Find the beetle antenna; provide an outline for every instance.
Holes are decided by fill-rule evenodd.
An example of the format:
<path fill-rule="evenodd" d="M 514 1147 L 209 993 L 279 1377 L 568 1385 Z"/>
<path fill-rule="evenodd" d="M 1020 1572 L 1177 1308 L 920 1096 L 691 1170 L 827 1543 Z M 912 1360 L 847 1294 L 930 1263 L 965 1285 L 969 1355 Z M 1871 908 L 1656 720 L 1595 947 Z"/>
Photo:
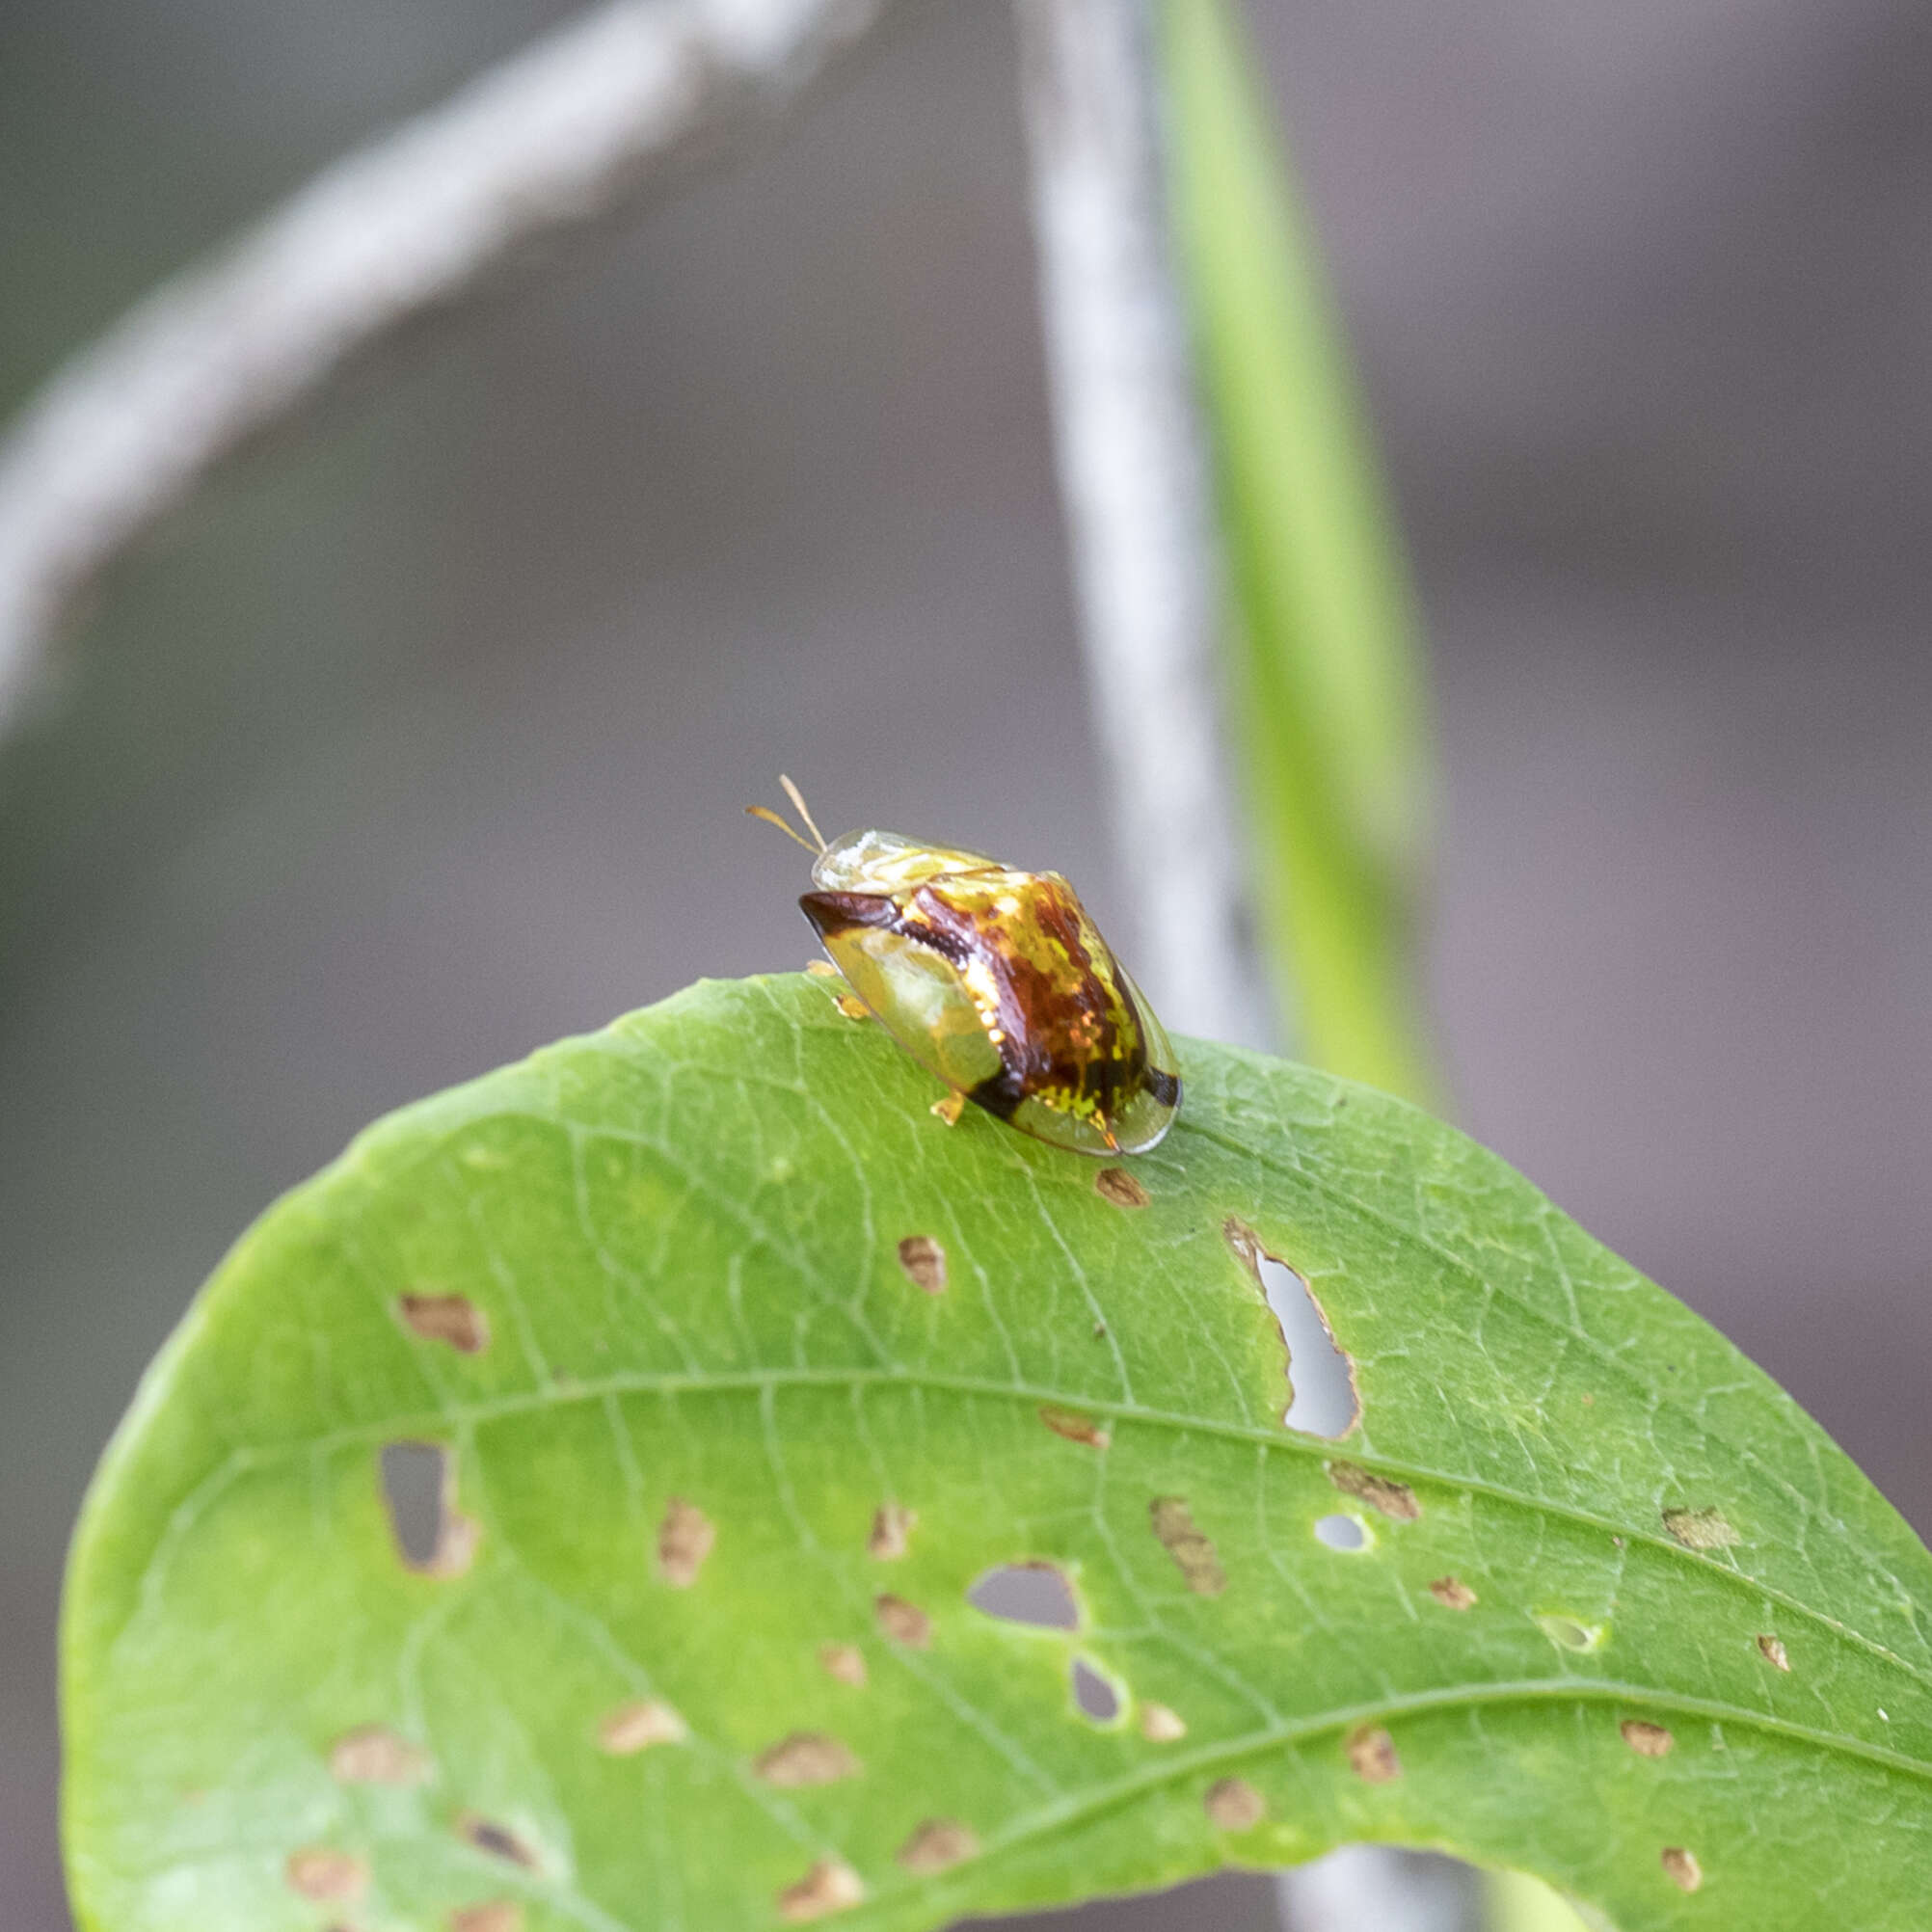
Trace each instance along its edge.
<path fill-rule="evenodd" d="M 816 852 L 815 847 L 789 823 L 774 812 L 761 805 L 750 805 L 744 808 L 745 813 L 774 826 L 809 852 Z"/>
<path fill-rule="evenodd" d="M 818 842 L 818 849 L 821 854 L 827 849 L 827 843 L 813 818 L 798 789 L 788 775 L 780 773 L 781 785 L 803 822 Z"/>

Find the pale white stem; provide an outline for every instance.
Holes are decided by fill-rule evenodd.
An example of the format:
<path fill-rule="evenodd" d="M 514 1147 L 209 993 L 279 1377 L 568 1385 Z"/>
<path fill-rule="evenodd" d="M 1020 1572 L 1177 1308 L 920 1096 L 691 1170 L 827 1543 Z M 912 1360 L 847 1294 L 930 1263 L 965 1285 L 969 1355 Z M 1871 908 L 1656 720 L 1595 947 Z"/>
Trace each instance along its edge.
<path fill-rule="evenodd" d="M 1157 1008 L 1180 1029 L 1250 1044 L 1268 1038 L 1267 1000 L 1254 953 L 1217 698 L 1216 630 L 1221 613 L 1209 464 L 1168 232 L 1151 15 L 1145 0 L 1017 0 L 1048 365 L 1060 471 L 1087 669 L 1121 862 L 1140 927 L 1131 956 Z"/>
<path fill-rule="evenodd" d="M 750 118 L 787 105 L 824 66 L 872 27 L 891 0 L 619 0 L 589 11 L 484 73 L 446 102 L 333 166 L 220 255 L 161 287 L 59 371 L 0 444 L 0 729 L 18 704 L 63 619 L 100 573 L 251 438 L 299 414 L 344 368 L 421 315 L 459 302 L 531 241 L 605 217 L 668 167 Z"/>
<path fill-rule="evenodd" d="M 1018 0 L 1033 193 L 1059 468 L 1088 671 L 1125 874 L 1140 923 L 1136 961 L 1157 1007 L 1183 1029 L 1226 1039 L 1265 1043 L 1274 1032 L 1253 942 L 1218 696 L 1217 628 L 1223 619 L 1210 465 L 1169 230 L 1152 0 Z M 1462 1923 L 1472 1898 L 1465 1880 L 1386 1851 L 1358 1847 L 1280 1882 L 1287 1923 L 1307 1929 L 1376 1924 L 1393 1932 L 1439 1932 Z"/>

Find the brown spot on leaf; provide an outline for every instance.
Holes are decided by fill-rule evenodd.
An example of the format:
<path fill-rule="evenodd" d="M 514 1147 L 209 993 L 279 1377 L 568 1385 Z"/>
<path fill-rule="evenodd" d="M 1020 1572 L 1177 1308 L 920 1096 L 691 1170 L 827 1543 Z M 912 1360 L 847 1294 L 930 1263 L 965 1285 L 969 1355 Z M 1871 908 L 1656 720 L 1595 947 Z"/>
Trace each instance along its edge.
<path fill-rule="evenodd" d="M 398 1298 L 397 1308 L 400 1319 L 417 1337 L 445 1344 L 461 1355 L 475 1355 L 489 1348 L 490 1332 L 487 1317 L 466 1297 L 459 1294 L 437 1295 L 407 1293 Z"/>
<path fill-rule="evenodd" d="M 1150 1520 L 1154 1535 L 1177 1564 L 1190 1590 L 1204 1596 L 1220 1595 L 1227 1581 L 1211 1540 L 1195 1526 L 1185 1497 L 1157 1497 L 1150 1503 Z"/>
<path fill-rule="evenodd" d="M 382 1725 L 370 1725 L 346 1731 L 332 1744 L 328 1758 L 332 1774 L 338 1782 L 408 1785 L 424 1780 L 431 1769 L 428 1754 Z"/>
<path fill-rule="evenodd" d="M 676 1588 L 687 1588 L 694 1583 L 715 1542 L 715 1528 L 702 1511 L 684 1497 L 671 1497 L 657 1534 L 658 1562 L 665 1580 Z"/>
<path fill-rule="evenodd" d="M 1387 1731 L 1379 1727 L 1362 1726 L 1352 1731 L 1346 1739 L 1346 1750 L 1352 1768 L 1365 1783 L 1379 1784 L 1393 1782 L 1402 1776 L 1402 1765 L 1392 1739 Z"/>
<path fill-rule="evenodd" d="M 288 1857 L 284 1869 L 287 1886 L 303 1897 L 319 1902 L 341 1902 L 358 1898 L 366 1889 L 369 1877 L 368 1865 L 361 1859 L 337 1849 L 317 1846 L 299 1849 Z"/>
<path fill-rule="evenodd" d="M 1171 1707 L 1160 1703 L 1147 1703 L 1140 1707 L 1140 1726 L 1142 1736 L 1148 1741 L 1157 1743 L 1173 1742 L 1186 1735 L 1187 1728 L 1185 1722 Z"/>
<path fill-rule="evenodd" d="M 1038 1410 L 1040 1420 L 1054 1433 L 1069 1440 L 1103 1450 L 1111 1445 L 1111 1431 L 1095 1418 L 1075 1411 L 1044 1404 Z"/>
<path fill-rule="evenodd" d="M 535 1850 L 510 1828 L 467 1811 L 457 1818 L 455 1827 L 458 1837 L 474 1849 L 530 1870 L 537 1869 L 539 1862 Z"/>
<path fill-rule="evenodd" d="M 1663 1510 L 1662 1518 L 1668 1533 L 1683 1546 L 1700 1551 L 1730 1547 L 1741 1543 L 1741 1538 L 1718 1508 L 1693 1509 L 1681 1507 Z"/>
<path fill-rule="evenodd" d="M 1208 1788 L 1202 1801 L 1209 1820 L 1220 1829 L 1236 1832 L 1247 1831 L 1258 1825 L 1266 1815 L 1266 1803 L 1259 1791 L 1245 1780 L 1231 1776 L 1219 1781 Z"/>
<path fill-rule="evenodd" d="M 908 1870 L 918 1874 L 929 1874 L 944 1870 L 976 1855 L 979 1847 L 976 1835 L 965 1825 L 951 1819 L 931 1819 L 921 1823 L 896 1853 L 896 1862 Z"/>
<path fill-rule="evenodd" d="M 636 1700 L 621 1704 L 609 1712 L 600 1723 L 598 1733 L 601 1749 L 613 1756 L 631 1756 L 653 1746 L 683 1742 L 688 1734 L 684 1721 L 671 1705 L 660 1700 Z"/>
<path fill-rule="evenodd" d="M 1144 1186 L 1134 1176 L 1123 1168 L 1108 1167 L 1100 1169 L 1095 1177 L 1095 1191 L 1105 1199 L 1121 1208 L 1138 1209 L 1146 1207 L 1151 1199 Z"/>
<path fill-rule="evenodd" d="M 1633 1719 L 1624 1719 L 1620 1726 L 1621 1734 L 1631 1750 L 1643 1757 L 1660 1758 L 1672 1751 L 1675 1741 L 1672 1732 L 1665 1727 L 1654 1723 Z"/>
<path fill-rule="evenodd" d="M 1763 1657 L 1775 1668 L 1783 1672 L 1788 1672 L 1791 1668 L 1787 1650 L 1782 1640 L 1775 1635 L 1761 1634 L 1756 1638 L 1757 1646 Z"/>
<path fill-rule="evenodd" d="M 1660 1854 L 1660 1862 L 1665 1872 L 1685 1893 L 1696 1892 L 1702 1886 L 1704 1877 L 1700 1864 L 1694 1853 L 1683 1847 L 1665 1847 Z"/>
<path fill-rule="evenodd" d="M 907 1554 L 910 1535 L 918 1520 L 917 1512 L 898 1503 L 889 1501 L 875 1511 L 867 1544 L 868 1555 L 876 1560 L 897 1560 Z"/>
<path fill-rule="evenodd" d="M 929 1647 L 931 1637 L 931 1620 L 925 1611 L 902 1598 L 890 1595 L 881 1595 L 875 1598 L 875 1613 L 881 1630 L 890 1640 L 910 1648 L 923 1649 Z"/>
<path fill-rule="evenodd" d="M 820 1663 L 825 1672 L 835 1679 L 851 1687 L 864 1687 L 868 1680 L 867 1665 L 863 1654 L 855 1645 L 844 1643 L 827 1643 L 820 1647 L 818 1654 Z"/>
<path fill-rule="evenodd" d="M 521 1905 L 507 1900 L 495 1900 L 458 1909 L 450 1914 L 447 1922 L 449 1932 L 523 1932 L 524 1918 Z"/>
<path fill-rule="evenodd" d="M 1350 1462 L 1338 1461 L 1327 1464 L 1329 1479 L 1336 1489 L 1366 1503 L 1391 1518 L 1412 1522 L 1420 1517 L 1421 1511 L 1413 1490 L 1409 1485 L 1378 1475 Z"/>
<path fill-rule="evenodd" d="M 1454 1575 L 1450 1574 L 1432 1581 L 1428 1587 L 1433 1597 L 1444 1606 L 1457 1611 L 1464 1611 L 1472 1607 L 1478 1599 L 1475 1592 Z"/>
<path fill-rule="evenodd" d="M 936 1240 L 926 1235 L 911 1235 L 898 1243 L 898 1255 L 900 1267 L 911 1281 L 925 1293 L 935 1296 L 944 1292 L 947 1286 L 947 1261 L 944 1249 Z"/>
<path fill-rule="evenodd" d="M 778 1898 L 780 1917 L 788 1923 L 806 1922 L 853 1906 L 861 1902 L 865 1894 L 862 1882 L 852 1868 L 837 1861 L 820 1860 L 796 1883 L 781 1892 Z"/>
<path fill-rule="evenodd" d="M 833 1783 L 857 1774 L 862 1768 L 859 1761 L 842 1741 L 823 1732 L 794 1731 L 766 1750 L 754 1761 L 757 1774 L 767 1783 L 780 1787 L 802 1787 Z"/>

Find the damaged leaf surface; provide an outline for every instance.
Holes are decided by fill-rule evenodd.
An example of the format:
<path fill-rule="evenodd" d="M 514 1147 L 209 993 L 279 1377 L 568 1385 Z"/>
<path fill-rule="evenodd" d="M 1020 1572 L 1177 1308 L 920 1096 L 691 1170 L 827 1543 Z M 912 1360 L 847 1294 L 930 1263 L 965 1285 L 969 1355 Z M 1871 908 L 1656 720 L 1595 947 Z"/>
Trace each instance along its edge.
<path fill-rule="evenodd" d="M 772 1927 L 820 1919 L 873 1932 L 1172 1882 L 1225 1863 L 1286 1864 L 1357 1838 L 1437 1846 L 1541 1874 L 1630 1932 L 1698 1925 L 1918 1927 L 1932 1891 L 1932 1557 L 1821 1431 L 1712 1330 L 1597 1245 L 1492 1155 L 1404 1105 L 1305 1069 L 1202 1043 L 1186 1048 L 1187 1106 L 1167 1143 L 1132 1167 L 1147 1203 L 1123 1214 L 1089 1164 L 973 1115 L 948 1129 L 918 1068 L 803 976 L 709 984 L 385 1120 L 243 1237 L 154 1368 L 98 1476 L 78 1538 L 66 1614 L 67 1841 L 79 1920 L 98 1932 L 388 1932 L 498 1923 L 539 1932 Z M 1340 1443 L 1285 1429 L 1279 1332 L 1223 1227 L 1232 1216 L 1306 1280 L 1354 1368 L 1363 1412 Z M 463 1564 L 405 1563 L 382 1493 L 383 1449 L 401 1442 L 443 1448 Z M 989 1570 L 1051 1565 L 1072 1587 L 1071 1627 L 1018 1625 L 967 1600 Z M 1068 1693 L 1077 1660 L 1118 1696 L 1103 1722 Z M 407 1311 L 463 1297 L 465 1348 Z M 1359 1511 L 1361 1546 L 1331 1549 L 1313 1527 Z M 946 1261 L 937 1285 L 903 1263 L 912 1239 Z"/>

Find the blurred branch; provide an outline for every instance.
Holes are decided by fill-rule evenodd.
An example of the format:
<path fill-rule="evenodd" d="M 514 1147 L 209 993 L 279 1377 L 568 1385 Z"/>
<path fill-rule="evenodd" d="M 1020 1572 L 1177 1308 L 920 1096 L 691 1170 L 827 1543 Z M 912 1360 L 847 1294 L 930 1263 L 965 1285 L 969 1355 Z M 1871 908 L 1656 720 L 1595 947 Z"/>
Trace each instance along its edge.
<path fill-rule="evenodd" d="M 1266 1035 L 1267 999 L 1253 954 L 1217 704 L 1216 638 L 1221 617 L 1210 470 L 1168 238 L 1151 13 L 1144 0 L 1017 0 L 1049 375 L 1062 499 L 1069 532 L 1090 690 L 1112 795 L 1114 826 L 1140 929 L 1137 956 L 1163 1010 L 1186 1030 L 1253 1044 Z"/>
<path fill-rule="evenodd" d="M 891 0 L 614 0 L 583 14 L 489 70 L 443 104 L 333 166 L 222 255 L 158 289 L 58 373 L 0 444 L 0 730 L 25 697 L 47 643 L 94 579 L 233 453 L 264 430 L 297 416 L 343 370 L 425 313 L 462 302 L 533 241 L 605 218 L 672 164 L 757 116 L 787 106 L 825 65 L 873 27 Z"/>

